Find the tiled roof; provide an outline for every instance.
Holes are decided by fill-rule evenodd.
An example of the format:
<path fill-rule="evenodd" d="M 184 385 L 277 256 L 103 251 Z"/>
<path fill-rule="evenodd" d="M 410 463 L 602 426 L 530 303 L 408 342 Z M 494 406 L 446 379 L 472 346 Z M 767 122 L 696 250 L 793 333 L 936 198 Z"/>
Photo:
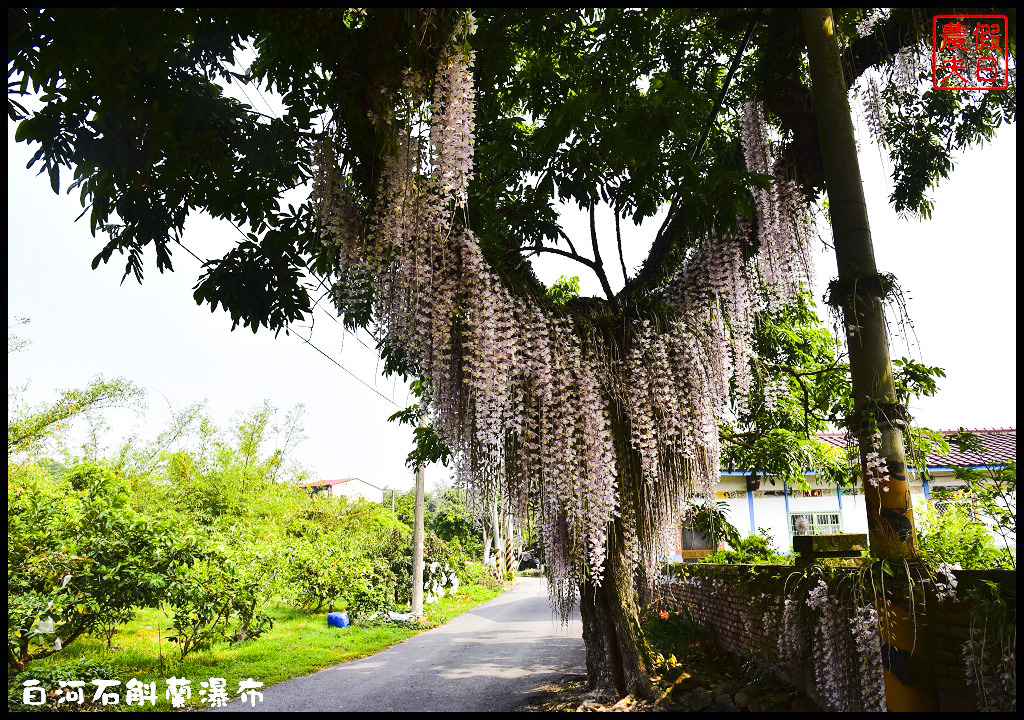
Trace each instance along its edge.
<path fill-rule="evenodd" d="M 298 483 L 298 487 L 313 487 L 332 486 L 352 481 L 357 481 L 374 488 L 378 490 L 383 490 L 383 489 L 373 484 L 358 478 L 345 478 L 343 479 L 320 480 L 306 481 Z"/>
<path fill-rule="evenodd" d="M 952 445 L 949 455 L 932 454 L 927 458 L 927 467 L 957 467 L 991 465 L 1000 465 L 1016 460 L 1016 428 L 999 428 L 997 429 L 976 429 L 967 431 L 977 436 L 982 446 L 988 449 L 983 453 L 970 451 L 962 452 Z M 836 447 L 846 448 L 846 433 L 820 433 L 818 438 Z M 951 436 L 960 431 L 944 430 L 942 435 Z"/>

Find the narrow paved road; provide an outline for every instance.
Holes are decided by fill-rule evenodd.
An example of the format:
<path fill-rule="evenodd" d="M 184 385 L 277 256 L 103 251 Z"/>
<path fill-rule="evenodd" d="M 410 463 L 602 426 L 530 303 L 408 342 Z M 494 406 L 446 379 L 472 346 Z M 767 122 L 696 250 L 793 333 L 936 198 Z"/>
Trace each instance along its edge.
<path fill-rule="evenodd" d="M 340 665 L 265 689 L 263 701 L 254 708 L 234 702 L 219 711 L 344 711 L 348 712 L 383 711 L 511 711 L 520 710 L 537 688 L 570 673 L 585 673 L 585 657 L 578 612 L 567 626 L 559 623 L 549 608 L 545 580 L 538 578 L 520 578 L 515 588 L 496 599 L 447 623 L 370 657 Z"/>

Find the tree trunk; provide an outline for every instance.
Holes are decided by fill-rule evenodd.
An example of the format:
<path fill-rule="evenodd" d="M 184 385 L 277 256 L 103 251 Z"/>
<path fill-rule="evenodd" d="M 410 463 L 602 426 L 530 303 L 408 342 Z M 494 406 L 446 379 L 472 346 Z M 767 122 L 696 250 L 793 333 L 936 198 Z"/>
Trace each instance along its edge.
<path fill-rule="evenodd" d="M 604 691 L 610 695 L 621 697 L 627 694 L 646 699 L 654 699 L 655 693 L 651 678 L 654 672 L 650 649 L 642 633 L 639 621 L 636 584 L 625 558 L 620 518 L 615 518 L 610 538 L 602 583 L 599 587 L 587 580 L 580 586 L 580 608 L 586 652 L 588 683 L 591 689 Z"/>
<path fill-rule="evenodd" d="M 832 13 L 828 8 L 803 8 L 800 15 L 807 46 L 814 107 L 818 125 L 838 268 L 838 297 L 847 329 L 854 408 L 849 429 L 858 436 L 871 549 L 883 560 L 903 562 L 918 556 L 902 431 L 905 421 L 895 393 L 884 313 L 885 284 L 877 273 L 851 118 Z M 887 704 L 890 710 L 937 710 L 936 694 L 922 617 L 912 618 L 907 611 L 911 606 L 909 586 L 903 596 L 880 600 L 880 615 L 892 619 L 881 623 Z M 867 462 L 874 446 L 887 465 L 888 478 L 873 478 Z M 882 436 L 878 444 L 870 437 L 877 431 Z"/>
<path fill-rule="evenodd" d="M 486 567 L 489 562 L 491 553 L 492 537 L 490 532 L 486 528 L 482 531 L 483 543 L 483 557 L 482 564 Z"/>
<path fill-rule="evenodd" d="M 413 571 L 411 607 L 412 615 L 418 618 L 423 616 L 424 594 L 423 579 L 424 569 L 424 506 L 425 484 L 424 467 L 421 463 L 417 468 L 416 477 L 413 561 Z M 421 415 L 420 426 L 424 426 L 424 420 Z"/>

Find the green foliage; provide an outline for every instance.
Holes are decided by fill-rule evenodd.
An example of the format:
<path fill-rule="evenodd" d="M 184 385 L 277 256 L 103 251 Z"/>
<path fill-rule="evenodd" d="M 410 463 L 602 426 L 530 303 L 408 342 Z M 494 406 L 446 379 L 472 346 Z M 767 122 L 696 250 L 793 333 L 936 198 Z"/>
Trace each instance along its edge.
<path fill-rule="evenodd" d="M 141 390 L 124 379 L 105 380 L 98 376 L 84 389 L 68 389 L 61 391 L 59 397 L 55 402 L 31 408 L 18 405 L 16 399 L 13 407 L 9 406 L 8 419 L 8 459 L 15 455 L 36 454 L 43 449 L 44 441 L 51 437 L 73 419 L 101 409 L 129 404 L 140 399 L 142 395 Z"/>
<path fill-rule="evenodd" d="M 933 204 L 928 196 L 940 180 L 949 177 L 954 166 L 953 157 L 966 148 L 991 139 L 998 125 L 1015 119 L 1015 84 L 1011 82 L 1009 90 L 997 92 L 953 92 L 932 88 L 930 83 L 909 84 L 896 82 L 886 82 L 881 93 L 886 115 L 882 138 L 892 157 L 894 183 L 890 201 L 898 213 L 930 218 Z M 959 117 L 960 121 L 949 123 L 949 117 Z"/>
<path fill-rule="evenodd" d="M 896 389 L 898 402 L 903 405 L 907 405 L 912 398 L 934 396 L 938 390 L 937 378 L 946 378 L 944 370 L 939 367 L 927 366 L 912 359 L 904 358 L 892 359 L 894 375 L 894 382 Z"/>
<path fill-rule="evenodd" d="M 940 515 L 932 502 L 924 505 L 917 516 L 918 543 L 921 553 L 934 565 L 942 563 L 959 565 L 962 569 L 991 569 L 1011 565 L 1007 555 L 996 546 L 989 530 L 981 523 L 975 521 L 970 514 L 970 496 L 958 491 L 947 498 L 952 501 Z"/>
<path fill-rule="evenodd" d="M 458 488 L 442 486 L 430 493 L 436 501 L 436 507 L 426 519 L 426 528 L 438 538 L 451 545 L 459 547 L 466 556 L 478 557 L 482 551 L 482 542 L 473 517 L 467 510 L 465 492 Z"/>
<path fill-rule="evenodd" d="M 724 467 L 754 472 L 773 485 L 784 481 L 797 486 L 806 486 L 806 473 L 813 472 L 825 482 L 843 482 L 848 476 L 842 452 L 815 437 L 816 433 L 829 430 L 845 413 L 849 398 L 848 367 L 841 362 L 835 338 L 819 319 L 810 296 L 802 293 L 795 302 L 773 312 L 761 311 L 755 318 L 752 386 L 746 404 L 737 408 L 736 421 L 722 427 Z"/>
<path fill-rule="evenodd" d="M 804 488 L 808 471 L 827 484 L 848 484 L 859 479 L 859 463 L 851 474 L 847 454 L 814 436 L 846 423 L 853 410 L 848 363 L 842 362 L 834 335 L 819 320 L 809 295 L 801 295 L 797 301 L 776 311 L 758 313 L 755 326 L 754 382 L 747 402 L 732 423 L 722 427 L 724 467 L 754 471 L 769 484 L 785 483 Z M 936 395 L 939 379 L 946 377 L 943 369 L 904 358 L 892 360 L 898 405 L 905 409 L 912 398 Z M 931 452 L 949 452 L 943 434 L 908 423 L 904 434 L 908 457 L 921 468 Z M 770 393 L 773 402 L 765 401 Z"/>
<path fill-rule="evenodd" d="M 965 660 L 967 685 L 975 687 L 981 710 L 1011 712 L 1016 710 L 1016 597 L 1005 595 L 998 584 L 987 579 L 983 579 L 966 591 L 964 599 L 971 609 L 971 621 L 969 637 L 962 647 L 962 654 Z"/>
<path fill-rule="evenodd" d="M 1016 564 L 1015 539 L 1016 535 L 1016 462 L 1012 461 L 1003 466 L 987 468 L 985 472 L 974 468 L 955 468 L 954 476 L 967 484 L 969 494 L 975 500 L 980 517 L 991 522 L 997 534 L 1002 538 L 1008 562 L 1015 570 Z"/>
<path fill-rule="evenodd" d="M 579 297 L 580 291 L 580 282 L 578 276 L 567 277 L 564 274 L 547 289 L 546 294 L 547 298 L 556 305 L 564 305 L 571 299 Z"/>
<path fill-rule="evenodd" d="M 177 644 L 177 664 L 216 644 L 256 640 L 272 629 L 271 603 L 282 600 L 312 608 L 343 607 L 357 617 L 368 617 L 409 602 L 412 577 L 412 492 L 400 499 L 397 517 L 386 504 L 314 496 L 280 479 L 294 477 L 286 452 L 301 435 L 300 410 L 292 411 L 278 427 L 275 408 L 264 402 L 222 431 L 195 406 L 177 415 L 172 428 L 150 443 L 134 439 L 111 461 L 57 463 L 45 458 L 33 463 L 9 463 L 8 636 L 9 661 L 17 669 L 58 652 L 54 638 L 61 638 L 61 650 L 89 635 L 101 636 L 109 647 L 141 608 L 160 607 L 167 615 L 153 622 L 157 636 Z M 434 593 L 451 589 L 466 569 L 465 547 L 479 546 L 462 492 L 441 486 L 428 496 L 427 581 Z M 38 436 L 42 445 L 55 430 L 51 423 Z M 275 452 L 264 450 L 273 436 L 278 440 Z M 50 617 L 56 634 L 47 632 Z"/>
<path fill-rule="evenodd" d="M 293 600 L 300 605 L 318 611 L 326 605 L 333 612 L 336 602 L 341 609 L 347 609 L 357 591 L 357 584 L 362 581 L 364 572 L 369 571 L 369 565 L 359 553 L 353 543 L 347 541 L 342 534 L 324 536 L 313 544 L 304 538 L 290 550 L 287 559 L 287 581 L 293 590 Z"/>
<path fill-rule="evenodd" d="M 702 563 L 713 564 L 783 565 L 793 564 L 794 560 L 791 556 L 782 556 L 774 546 L 769 532 L 763 528 L 759 528 L 759 533 L 742 538 L 736 538 L 729 542 L 733 549 L 717 551 L 699 561 Z"/>
<path fill-rule="evenodd" d="M 972 467 L 954 467 L 954 477 L 966 485 L 968 494 L 976 504 L 978 512 L 982 519 L 992 524 L 996 533 L 1002 538 L 1008 562 L 1015 568 L 1016 564 L 1015 542 L 1016 530 L 1016 461 L 1010 461 L 1006 465 L 994 466 L 987 466 L 983 469 Z M 961 428 L 959 432 L 949 438 L 949 445 L 956 445 L 961 452 L 988 452 L 977 436 Z"/>
<path fill-rule="evenodd" d="M 167 587 L 161 602 L 173 611 L 172 622 L 173 633 L 166 638 L 177 644 L 182 660 L 190 653 L 209 648 L 216 639 L 229 638 L 235 641 L 257 637 L 272 626 L 273 620 L 259 610 L 266 601 L 265 591 L 258 578 L 242 576 L 226 556 L 216 551 L 206 551 L 204 557 L 187 572 L 174 577 Z M 234 634 L 230 635 L 234 621 Z"/>
<path fill-rule="evenodd" d="M 52 484 L 28 467 L 9 466 L 8 507 L 8 659 L 16 667 L 23 670 L 27 662 L 57 652 L 56 638 L 65 648 L 83 634 L 118 625 L 132 608 L 157 602 L 166 589 L 170 578 L 184 571 L 197 554 L 195 541 L 173 528 L 148 519 L 128 506 L 123 480 L 101 464 L 76 466 L 68 472 L 66 483 Z M 54 634 L 41 632 L 38 622 L 48 617 L 54 620 Z"/>
<path fill-rule="evenodd" d="M 451 451 L 438 434 L 432 423 L 425 423 L 425 409 L 420 402 L 389 415 L 388 421 L 414 426 L 414 449 L 407 455 L 406 464 L 412 470 L 438 461 L 446 466 L 452 455 Z M 416 379 L 411 383 L 411 389 L 414 395 L 422 400 L 429 392 L 424 380 Z"/>
<path fill-rule="evenodd" d="M 720 542 L 724 541 L 734 546 L 740 542 L 739 532 L 728 520 L 726 516 L 726 502 L 719 501 L 716 505 L 703 504 L 690 507 L 686 515 L 684 525 L 696 532 L 704 535 L 713 546 L 718 546 Z"/>
<path fill-rule="evenodd" d="M 317 609 L 325 606 L 346 609 L 356 615 L 375 613 L 390 609 L 408 592 L 404 586 L 411 583 L 411 530 L 393 515 L 389 508 L 380 504 L 335 497 L 299 502 L 287 519 L 284 528 L 283 588 L 287 595 L 301 605 Z"/>

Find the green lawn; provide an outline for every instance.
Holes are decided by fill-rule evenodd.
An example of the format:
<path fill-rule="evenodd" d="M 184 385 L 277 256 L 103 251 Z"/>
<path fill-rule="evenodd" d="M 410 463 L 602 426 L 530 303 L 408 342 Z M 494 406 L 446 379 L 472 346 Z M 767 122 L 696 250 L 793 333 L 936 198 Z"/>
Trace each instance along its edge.
<path fill-rule="evenodd" d="M 188 704 L 195 707 L 202 706 L 198 693 L 201 682 L 213 677 L 226 679 L 229 697 L 235 698 L 239 681 L 250 678 L 263 682 L 266 687 L 331 666 L 371 655 L 495 598 L 503 592 L 478 585 L 461 586 L 458 594 L 427 606 L 425 614 L 430 624 L 420 629 L 391 625 L 355 625 L 345 629 L 327 628 L 326 611 L 314 612 L 281 606 L 269 610 L 275 626 L 260 638 L 235 644 L 220 643 L 207 650 L 180 660 L 175 645 L 159 638 L 158 627 L 168 628 L 169 620 L 160 610 L 144 609 L 114 637 L 114 650 L 108 651 L 105 642 L 97 638 L 81 638 L 57 655 L 31 663 L 29 670 L 56 670 L 63 666 L 73 669 L 76 662 L 90 660 L 108 665 L 113 672 L 112 679 L 120 680 L 121 702 L 102 709 L 144 709 L 125 706 L 124 684 L 134 677 L 145 683 L 156 681 L 158 698 L 155 708 L 147 702 L 144 710 L 173 710 L 170 701 L 164 696 L 167 678 L 174 676 L 191 680 L 193 696 Z M 88 706 L 96 686 L 85 686 Z M 41 684 L 49 690 L 58 687 L 55 679 Z M 10 687 L 14 697 L 20 698 L 22 686 Z M 62 705 L 59 709 L 80 709 L 76 706 Z M 74 677 L 88 683 L 94 677 Z"/>

